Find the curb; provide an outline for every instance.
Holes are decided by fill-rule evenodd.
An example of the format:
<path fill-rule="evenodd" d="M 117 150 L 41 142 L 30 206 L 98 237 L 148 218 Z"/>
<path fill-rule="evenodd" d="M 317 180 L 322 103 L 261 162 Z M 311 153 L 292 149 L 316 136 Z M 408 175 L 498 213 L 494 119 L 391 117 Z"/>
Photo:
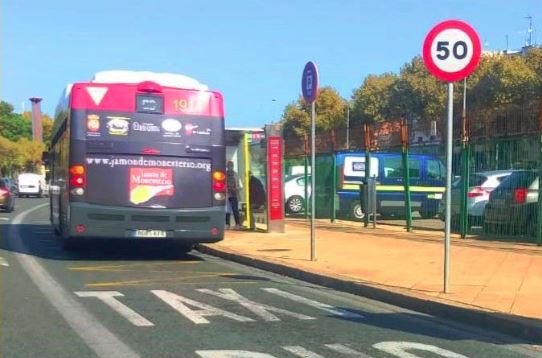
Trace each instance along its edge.
<path fill-rule="evenodd" d="M 205 245 L 198 245 L 197 250 L 203 253 L 236 262 L 245 265 L 337 290 L 419 312 L 469 324 L 477 327 L 495 331 L 529 341 L 522 343 L 542 344 L 542 322 L 538 320 L 509 315 L 503 313 L 483 311 L 475 308 L 466 308 L 400 293 L 338 277 L 329 276 L 300 269 L 289 266 L 215 248 Z"/>

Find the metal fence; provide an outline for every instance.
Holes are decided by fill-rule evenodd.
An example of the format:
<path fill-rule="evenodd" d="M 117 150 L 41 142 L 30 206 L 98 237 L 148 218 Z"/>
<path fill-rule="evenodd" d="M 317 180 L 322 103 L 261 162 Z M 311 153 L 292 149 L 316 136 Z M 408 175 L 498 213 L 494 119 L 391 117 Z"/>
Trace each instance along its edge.
<path fill-rule="evenodd" d="M 414 229 L 442 230 L 444 226 L 442 211 L 445 186 L 443 167 L 439 167 L 434 160 L 445 163 L 444 120 L 425 121 L 407 116 L 393 120 L 316 132 L 316 179 L 316 218 L 356 220 L 367 226 L 367 216 L 355 214 L 363 202 L 363 173 L 353 185 L 347 183 L 349 169 L 344 166 L 374 159 L 378 160 L 377 189 L 378 222 L 402 226 L 409 230 Z M 541 143 L 542 101 L 538 100 L 491 110 L 473 110 L 454 119 L 454 143 L 452 173 L 454 177 L 452 188 L 452 230 L 465 236 L 474 235 L 482 239 L 493 239 L 540 243 L 542 236 L 538 223 L 538 171 L 542 167 L 540 141 Z M 309 195 L 310 136 L 286 135 L 285 140 L 285 151 L 286 191 L 287 211 L 291 216 L 307 217 L 311 210 L 304 199 Z M 303 203 L 301 210 L 289 210 L 288 205 L 293 194 Z M 345 189 L 352 203 L 345 204 Z M 358 158 L 346 160 L 346 156 Z"/>

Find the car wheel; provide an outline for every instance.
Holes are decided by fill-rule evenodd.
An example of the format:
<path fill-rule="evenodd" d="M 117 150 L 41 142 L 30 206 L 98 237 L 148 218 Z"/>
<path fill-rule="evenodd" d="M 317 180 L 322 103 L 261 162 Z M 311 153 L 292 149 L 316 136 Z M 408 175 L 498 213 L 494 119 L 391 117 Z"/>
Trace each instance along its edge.
<path fill-rule="evenodd" d="M 364 214 L 363 209 L 361 203 L 357 202 L 358 203 L 353 203 L 351 207 L 351 217 L 356 220 L 359 221 L 361 221 L 365 216 L 365 212 Z"/>
<path fill-rule="evenodd" d="M 299 213 L 303 210 L 304 206 L 304 201 L 302 197 L 300 196 L 291 196 L 287 201 L 287 208 L 288 212 L 295 214 Z"/>

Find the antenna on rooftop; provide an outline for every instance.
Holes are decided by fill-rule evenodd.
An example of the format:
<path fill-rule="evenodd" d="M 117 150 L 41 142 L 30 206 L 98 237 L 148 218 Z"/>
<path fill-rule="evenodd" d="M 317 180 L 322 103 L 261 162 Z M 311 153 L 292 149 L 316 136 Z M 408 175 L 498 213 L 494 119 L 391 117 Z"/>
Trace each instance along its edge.
<path fill-rule="evenodd" d="M 530 15 L 524 17 L 529 20 L 529 27 L 527 31 L 526 42 L 526 47 L 530 47 L 533 45 L 532 40 L 532 32 L 533 34 L 532 21 L 533 17 Z"/>

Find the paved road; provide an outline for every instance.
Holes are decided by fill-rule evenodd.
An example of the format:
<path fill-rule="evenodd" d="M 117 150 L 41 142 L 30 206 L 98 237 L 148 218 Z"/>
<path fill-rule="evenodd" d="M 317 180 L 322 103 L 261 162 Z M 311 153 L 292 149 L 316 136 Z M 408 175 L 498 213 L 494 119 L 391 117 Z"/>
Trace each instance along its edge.
<path fill-rule="evenodd" d="M 16 211 L 11 214 L 0 213 L 0 223 L 3 227 L 0 267 L 2 278 L 2 317 L 3 323 L 1 348 L 5 357 L 127 357 L 279 358 L 382 357 L 500 357 L 542 356 L 542 351 L 517 340 L 372 301 L 271 274 L 194 252 L 189 255 L 176 255 L 173 248 L 153 242 L 112 243 L 105 242 L 86 247 L 77 253 L 65 253 L 55 239 L 47 220 L 46 199 L 23 199 L 18 201 Z"/>

